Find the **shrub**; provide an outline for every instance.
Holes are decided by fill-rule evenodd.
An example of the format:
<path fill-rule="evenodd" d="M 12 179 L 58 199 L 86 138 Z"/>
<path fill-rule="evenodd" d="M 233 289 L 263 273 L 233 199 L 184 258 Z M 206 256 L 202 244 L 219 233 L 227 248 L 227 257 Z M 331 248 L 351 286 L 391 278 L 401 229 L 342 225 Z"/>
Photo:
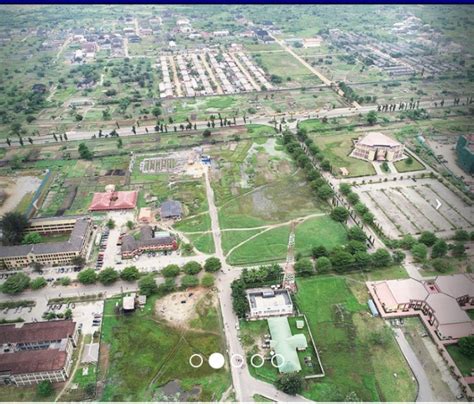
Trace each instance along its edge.
<path fill-rule="evenodd" d="M 201 282 L 202 286 L 209 288 L 213 286 L 215 282 L 215 279 L 213 275 L 209 273 L 206 273 L 202 278 Z"/>
<path fill-rule="evenodd" d="M 437 238 L 435 234 L 431 232 L 427 231 L 423 231 L 425 232 L 422 232 L 418 240 L 419 242 L 424 244 L 428 247 L 430 247 L 434 245 L 437 240 Z"/>
<path fill-rule="evenodd" d="M 139 280 L 138 284 L 140 292 L 140 294 L 144 295 L 149 296 L 157 292 L 158 288 L 156 283 L 155 280 L 152 275 L 147 275 Z"/>
<path fill-rule="evenodd" d="M 174 264 L 170 264 L 162 269 L 161 274 L 166 278 L 174 278 L 178 276 L 180 272 L 180 268 L 179 266 Z"/>
<path fill-rule="evenodd" d="M 40 289 L 46 286 L 47 284 L 47 282 L 44 277 L 38 277 L 30 282 L 30 285 L 31 289 L 36 290 Z"/>
<path fill-rule="evenodd" d="M 137 280 L 140 276 L 139 271 L 135 266 L 132 266 L 124 268 L 120 274 L 121 279 L 129 282 Z"/>
<path fill-rule="evenodd" d="M 303 376 L 297 373 L 282 374 L 277 380 L 275 384 L 278 389 L 286 393 L 291 395 L 295 395 L 301 392 L 304 386 L 304 380 Z"/>
<path fill-rule="evenodd" d="M 80 283 L 85 284 L 92 284 L 96 282 L 97 280 L 97 275 L 94 269 L 90 268 L 79 272 L 79 273 L 77 278 Z"/>
<path fill-rule="evenodd" d="M 216 257 L 209 257 L 205 262 L 204 266 L 204 270 L 207 272 L 215 272 L 219 271 L 222 267 L 222 264 L 220 260 Z"/>
<path fill-rule="evenodd" d="M 322 256 L 318 258 L 316 262 L 316 268 L 318 273 L 323 274 L 330 272 L 332 268 L 332 265 L 330 259 L 325 256 Z"/>
<path fill-rule="evenodd" d="M 453 268 L 452 264 L 446 259 L 438 258 L 431 260 L 431 263 L 432 266 L 437 272 L 444 273 L 450 272 Z"/>
<path fill-rule="evenodd" d="M 427 249 L 426 245 L 422 243 L 417 243 L 412 246 L 411 251 L 412 254 L 415 259 L 415 261 L 420 262 L 424 261 L 426 259 L 428 250 Z"/>
<path fill-rule="evenodd" d="M 295 272 L 299 275 L 304 276 L 308 276 L 314 273 L 312 261 L 308 258 L 303 258 L 296 262 L 294 266 L 295 270 Z"/>
<path fill-rule="evenodd" d="M 194 275 L 185 275 L 181 280 L 181 287 L 186 288 L 194 287 L 199 285 L 199 279 Z"/>
<path fill-rule="evenodd" d="M 320 246 L 316 246 L 312 248 L 312 257 L 315 259 L 321 257 L 326 257 L 329 255 L 328 251 L 325 246 L 321 245 Z"/>
<path fill-rule="evenodd" d="M 113 283 L 118 280 L 119 276 L 118 272 L 114 269 L 111 267 L 107 267 L 99 273 L 98 278 L 99 281 L 104 285 L 109 285 Z"/>
<path fill-rule="evenodd" d="M 48 381 L 45 380 L 38 383 L 36 391 L 37 391 L 37 395 L 41 397 L 47 397 L 51 396 L 54 392 L 54 389 L 52 383 Z"/>
<path fill-rule="evenodd" d="M 194 261 L 189 261 L 183 266 L 183 270 L 186 274 L 190 275 L 194 275 L 199 273 L 202 269 L 201 265 L 198 262 Z"/>
<path fill-rule="evenodd" d="M 22 273 L 17 273 L 7 278 L 1 287 L 1 291 L 6 294 L 16 294 L 20 293 L 25 290 L 29 286 L 30 282 L 30 278 L 26 274 Z"/>

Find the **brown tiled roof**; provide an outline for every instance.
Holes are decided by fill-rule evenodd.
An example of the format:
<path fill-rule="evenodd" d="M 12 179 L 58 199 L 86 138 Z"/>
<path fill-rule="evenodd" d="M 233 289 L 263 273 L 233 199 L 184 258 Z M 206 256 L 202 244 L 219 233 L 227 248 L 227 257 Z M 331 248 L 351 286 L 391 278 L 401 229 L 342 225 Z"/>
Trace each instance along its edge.
<path fill-rule="evenodd" d="M 15 324 L 3 325 L 0 326 L 0 344 L 9 343 L 31 343 L 35 342 L 59 340 L 66 338 L 74 334 L 76 323 L 71 320 L 62 320 L 58 321 L 43 322 L 31 323 L 25 323 L 20 327 L 16 327 Z"/>
<path fill-rule="evenodd" d="M 15 374 L 33 373 L 38 372 L 59 370 L 65 367 L 67 358 L 67 352 L 56 349 L 48 349 L 46 350 L 38 350 L 22 351 L 11 353 L 5 353 L 0 355 L 0 374 L 4 373 Z"/>

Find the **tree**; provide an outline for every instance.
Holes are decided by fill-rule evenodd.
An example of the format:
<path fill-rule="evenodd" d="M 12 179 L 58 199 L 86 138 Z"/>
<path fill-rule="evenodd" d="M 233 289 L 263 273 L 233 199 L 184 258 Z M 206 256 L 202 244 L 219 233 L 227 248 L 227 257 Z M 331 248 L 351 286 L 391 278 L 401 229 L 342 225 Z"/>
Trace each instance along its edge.
<path fill-rule="evenodd" d="M 326 184 L 325 184 L 318 188 L 317 193 L 318 197 L 323 200 L 327 200 L 333 196 L 334 194 L 334 192 L 330 186 Z"/>
<path fill-rule="evenodd" d="M 406 256 L 406 255 L 403 251 L 399 250 L 395 250 L 392 255 L 392 260 L 393 258 L 394 263 L 398 264 L 402 263 Z"/>
<path fill-rule="evenodd" d="M 195 287 L 199 285 L 199 280 L 196 275 L 191 275 L 187 274 L 189 275 L 184 275 L 181 280 L 181 287 L 187 289 L 185 288 Z"/>
<path fill-rule="evenodd" d="M 92 382 L 85 385 L 84 391 L 87 397 L 91 398 L 95 396 L 96 388 L 96 383 Z"/>
<path fill-rule="evenodd" d="M 77 277 L 78 281 L 83 284 L 87 285 L 90 284 L 94 284 L 97 280 L 97 275 L 94 269 L 90 268 L 79 272 L 79 273 Z"/>
<path fill-rule="evenodd" d="M 51 396 L 54 392 L 53 384 L 49 381 L 44 380 L 39 383 L 38 383 L 36 391 L 37 391 L 37 395 L 41 397 L 47 397 Z"/>
<path fill-rule="evenodd" d="M 215 279 L 213 275 L 209 273 L 206 273 L 202 278 L 201 283 L 203 287 L 209 288 L 213 286 L 215 282 Z"/>
<path fill-rule="evenodd" d="M 400 242 L 400 246 L 402 249 L 409 250 L 416 244 L 416 240 L 412 235 L 408 234 L 404 236 Z"/>
<path fill-rule="evenodd" d="M 325 246 L 321 245 L 320 245 L 312 248 L 312 256 L 315 260 L 316 259 L 320 257 L 326 257 L 329 255 L 328 251 Z"/>
<path fill-rule="evenodd" d="M 383 248 L 380 248 L 375 251 L 372 255 L 372 265 L 375 267 L 385 267 L 389 266 L 392 262 L 392 259 L 390 254 L 388 250 Z"/>
<path fill-rule="evenodd" d="M 370 111 L 367 115 L 367 121 L 370 125 L 374 125 L 377 121 L 377 113 L 374 111 Z"/>
<path fill-rule="evenodd" d="M 344 195 L 348 195 L 351 191 L 351 185 L 347 183 L 340 183 L 339 188 L 340 192 Z"/>
<path fill-rule="evenodd" d="M 158 292 L 161 293 L 165 294 L 173 292 L 176 290 L 176 284 L 175 279 L 171 278 L 167 278 L 164 283 L 160 284 L 157 289 Z"/>
<path fill-rule="evenodd" d="M 186 274 L 191 275 L 195 275 L 199 273 L 202 269 L 202 267 L 198 262 L 194 261 L 189 261 L 183 266 L 183 270 Z"/>
<path fill-rule="evenodd" d="M 209 129 L 205 129 L 202 134 L 203 137 L 205 138 L 209 138 L 211 135 L 211 131 Z"/>
<path fill-rule="evenodd" d="M 73 318 L 73 313 L 71 309 L 69 308 L 65 310 L 64 314 L 64 318 L 68 320 Z"/>
<path fill-rule="evenodd" d="M 355 211 L 360 215 L 362 215 L 369 211 L 368 210 L 367 206 L 365 205 L 361 202 L 357 202 L 354 207 Z"/>
<path fill-rule="evenodd" d="M 414 161 L 412 157 L 410 155 L 406 160 L 406 164 L 408 165 L 412 165 Z"/>
<path fill-rule="evenodd" d="M 374 220 L 374 216 L 371 212 L 367 212 L 363 214 L 362 218 L 365 223 L 369 224 L 373 224 Z"/>
<path fill-rule="evenodd" d="M 79 154 L 80 158 L 86 160 L 90 160 L 93 158 L 93 154 L 86 145 L 85 143 L 80 143 L 78 149 Z"/>
<path fill-rule="evenodd" d="M 221 261 L 216 257 L 209 257 L 205 262 L 204 266 L 204 270 L 207 272 L 215 272 L 219 271 L 222 267 Z"/>
<path fill-rule="evenodd" d="M 431 254 L 431 258 L 438 258 L 443 257 L 447 254 L 448 250 L 448 246 L 446 242 L 441 239 L 439 239 L 434 243 Z"/>
<path fill-rule="evenodd" d="M 469 335 L 471 336 L 466 336 L 459 339 L 458 344 L 460 350 L 462 354 L 466 356 L 467 358 L 474 359 L 474 335 Z"/>
<path fill-rule="evenodd" d="M 367 237 L 365 233 L 361 228 L 357 226 L 350 227 L 347 233 L 349 240 L 355 240 L 359 241 L 364 242 L 367 240 Z"/>
<path fill-rule="evenodd" d="M 115 227 L 115 221 L 111 218 L 107 221 L 106 226 L 110 229 L 114 229 Z"/>
<path fill-rule="evenodd" d="M 166 278 L 174 278 L 178 276 L 180 272 L 181 271 L 179 266 L 174 264 L 170 264 L 162 269 L 161 274 Z"/>
<path fill-rule="evenodd" d="M 456 242 L 452 248 L 451 251 L 452 256 L 455 257 L 461 257 L 465 255 L 465 247 L 464 243 L 460 242 Z"/>
<path fill-rule="evenodd" d="M 367 247 L 366 243 L 358 240 L 350 240 L 347 244 L 346 248 L 349 253 L 354 254 L 357 252 L 365 252 L 367 251 Z"/>
<path fill-rule="evenodd" d="M 294 266 L 295 271 L 298 275 L 303 276 L 308 276 L 314 273 L 313 265 L 311 260 L 308 258 L 304 258 L 297 261 Z"/>
<path fill-rule="evenodd" d="M 63 286 L 67 286 L 71 284 L 71 280 L 70 278 L 66 276 L 67 277 L 61 277 L 59 280 L 59 284 Z"/>
<path fill-rule="evenodd" d="M 432 267 L 438 272 L 442 273 L 446 273 L 451 271 L 454 268 L 448 259 L 438 258 L 434 258 L 431 262 Z"/>
<path fill-rule="evenodd" d="M 120 278 L 123 280 L 130 282 L 137 280 L 140 276 L 139 271 L 135 266 L 130 266 L 123 269 L 120 274 Z"/>
<path fill-rule="evenodd" d="M 4 214 L 0 221 L 0 228 L 2 231 L 2 240 L 5 245 L 12 245 L 19 244 L 23 238 L 24 232 L 29 225 L 29 222 L 26 216 L 20 213 L 12 211 Z"/>
<path fill-rule="evenodd" d="M 417 262 L 421 262 L 425 260 L 427 256 L 427 252 L 428 252 L 426 245 L 422 243 L 415 243 L 411 248 L 411 252 L 413 256 Z"/>
<path fill-rule="evenodd" d="M 123 142 L 121 138 L 120 138 L 118 139 L 117 140 L 117 148 L 120 149 L 123 147 Z"/>
<path fill-rule="evenodd" d="M 16 294 L 20 293 L 25 290 L 29 286 L 30 282 L 30 278 L 26 274 L 22 273 L 17 273 L 7 278 L 7 279 L 1 286 L 1 291 L 6 294 Z"/>
<path fill-rule="evenodd" d="M 108 267 L 99 272 L 98 279 L 103 285 L 109 285 L 113 283 L 118 280 L 119 276 L 118 272 L 112 267 Z"/>
<path fill-rule="evenodd" d="M 237 279 L 232 282 L 231 287 L 231 293 L 233 309 L 236 314 L 239 318 L 245 318 L 246 314 L 249 310 L 249 304 L 246 295 L 246 287 L 245 282 L 241 279 Z"/>
<path fill-rule="evenodd" d="M 301 392 L 303 388 L 304 384 L 304 380 L 303 376 L 298 373 L 289 373 L 285 374 L 282 374 L 277 380 L 275 384 L 278 389 L 286 393 L 286 394 L 295 395 Z"/>
<path fill-rule="evenodd" d="M 388 172 L 389 171 L 389 167 L 387 162 L 385 161 L 384 161 L 381 166 L 381 167 L 384 172 Z"/>
<path fill-rule="evenodd" d="M 331 169 L 331 165 L 329 161 L 330 160 L 324 159 L 321 163 L 321 168 L 325 171 L 330 171 Z"/>
<path fill-rule="evenodd" d="M 25 235 L 22 241 L 22 244 L 28 245 L 29 244 L 38 244 L 42 242 L 42 238 L 40 234 L 37 232 L 32 232 Z"/>
<path fill-rule="evenodd" d="M 86 261 L 84 257 L 80 255 L 76 256 L 75 256 L 71 259 L 71 263 L 75 266 L 80 267 L 82 268 L 85 265 Z"/>
<path fill-rule="evenodd" d="M 332 219 L 338 222 L 345 223 L 347 220 L 349 216 L 349 211 L 345 208 L 341 206 L 336 206 L 338 207 L 333 208 L 330 215 Z"/>
<path fill-rule="evenodd" d="M 316 262 L 316 268 L 317 272 L 321 274 L 327 273 L 332 270 L 332 265 L 330 259 L 325 256 L 322 256 L 318 258 Z"/>
<path fill-rule="evenodd" d="M 469 241 L 470 237 L 469 233 L 468 232 L 464 230 L 458 229 L 458 231 L 457 229 L 453 238 L 456 241 Z"/>
<path fill-rule="evenodd" d="M 139 280 L 138 284 L 140 292 L 140 294 L 147 296 L 151 296 L 153 294 L 157 292 L 158 288 L 154 278 L 152 275 L 147 275 Z"/>
<path fill-rule="evenodd" d="M 40 289 L 46 286 L 47 284 L 47 282 L 44 277 L 38 277 L 31 281 L 30 284 L 31 289 L 36 290 Z"/>
<path fill-rule="evenodd" d="M 349 269 L 354 263 L 354 257 L 350 253 L 346 251 L 341 248 L 335 248 L 332 252 L 330 258 L 333 268 L 338 272 L 343 272 Z"/>
<path fill-rule="evenodd" d="M 353 255 L 354 261 L 354 266 L 360 269 L 365 269 L 369 267 L 372 263 L 372 257 L 370 254 L 365 251 L 358 251 Z"/>
<path fill-rule="evenodd" d="M 353 192 L 351 192 L 347 195 L 347 199 L 351 205 L 354 205 L 359 202 L 360 199 L 357 193 Z"/>
<path fill-rule="evenodd" d="M 429 247 L 433 246 L 437 239 L 436 235 L 434 233 L 427 231 L 423 231 L 420 236 L 418 240 L 419 242 L 424 244 L 428 247 Z"/>

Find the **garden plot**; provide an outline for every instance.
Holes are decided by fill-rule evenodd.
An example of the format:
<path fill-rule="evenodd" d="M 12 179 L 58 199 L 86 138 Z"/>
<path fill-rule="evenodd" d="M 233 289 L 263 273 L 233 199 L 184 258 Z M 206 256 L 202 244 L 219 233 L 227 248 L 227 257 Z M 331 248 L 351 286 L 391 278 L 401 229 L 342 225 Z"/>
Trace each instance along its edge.
<path fill-rule="evenodd" d="M 375 184 L 366 184 L 357 187 L 361 200 L 374 214 L 377 222 L 389 237 L 400 237 L 405 234 L 419 235 L 422 231 L 430 231 L 435 232 L 442 237 L 447 237 L 453 234 L 456 229 L 472 230 L 474 226 L 473 214 L 474 210 L 453 192 L 441 183 L 433 179 L 423 179 L 416 182 L 405 180 Z"/>

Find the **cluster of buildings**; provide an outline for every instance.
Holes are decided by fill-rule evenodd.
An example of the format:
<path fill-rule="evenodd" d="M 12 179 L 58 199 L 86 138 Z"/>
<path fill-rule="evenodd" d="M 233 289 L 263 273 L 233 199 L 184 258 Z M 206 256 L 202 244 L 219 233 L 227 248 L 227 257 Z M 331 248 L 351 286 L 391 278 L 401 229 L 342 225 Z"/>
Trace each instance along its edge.
<path fill-rule="evenodd" d="M 457 163 L 466 173 L 472 175 L 474 172 L 474 133 L 469 135 L 463 135 L 459 136 L 456 146 Z"/>
<path fill-rule="evenodd" d="M 371 132 L 360 138 L 354 142 L 354 148 L 350 156 L 356 158 L 368 161 L 397 161 L 404 158 L 404 145 L 381 133 L 375 132 Z"/>
<path fill-rule="evenodd" d="M 265 72 L 250 59 L 247 55 L 240 51 L 233 51 L 218 53 L 207 49 L 160 57 L 160 64 L 162 75 L 162 80 L 159 84 L 161 98 L 179 97 L 183 96 L 188 97 L 219 94 L 233 94 L 243 92 L 259 91 L 265 88 L 269 90 L 273 87 L 266 77 Z"/>
<path fill-rule="evenodd" d="M 398 317 L 420 316 L 434 337 L 445 343 L 455 343 L 460 338 L 474 334 L 474 323 L 470 318 L 466 310 L 474 308 L 474 277 L 470 274 L 455 274 L 457 275 L 439 276 L 429 281 L 421 281 L 413 279 L 392 280 L 367 283 L 369 291 L 381 316 L 385 318 Z"/>
<path fill-rule="evenodd" d="M 8 269 L 21 268 L 29 266 L 35 263 L 48 266 L 65 265 L 71 264 L 75 257 L 85 257 L 93 231 L 93 225 L 90 217 L 78 216 L 63 216 L 57 217 L 32 219 L 30 224 L 25 233 L 37 232 L 41 235 L 58 235 L 68 233 L 70 234 L 68 241 L 52 242 L 47 242 L 34 244 L 7 246 L 0 246 L 0 266 Z"/>
<path fill-rule="evenodd" d="M 56 382 L 63 382 L 67 380 L 71 373 L 73 349 L 77 346 L 79 333 L 75 323 L 71 320 L 62 320 L 60 321 L 8 324 L 0 326 L 0 384 L 7 385 L 25 386 L 39 383 L 43 381 Z"/>
<path fill-rule="evenodd" d="M 149 225 L 145 225 L 140 228 L 139 236 L 135 236 L 131 234 L 127 234 L 122 237 L 121 244 L 121 254 L 123 259 L 130 259 L 135 257 L 144 253 L 167 251 L 172 251 L 178 249 L 178 243 L 175 236 L 170 234 L 169 232 L 161 231 L 157 231 Z"/>

